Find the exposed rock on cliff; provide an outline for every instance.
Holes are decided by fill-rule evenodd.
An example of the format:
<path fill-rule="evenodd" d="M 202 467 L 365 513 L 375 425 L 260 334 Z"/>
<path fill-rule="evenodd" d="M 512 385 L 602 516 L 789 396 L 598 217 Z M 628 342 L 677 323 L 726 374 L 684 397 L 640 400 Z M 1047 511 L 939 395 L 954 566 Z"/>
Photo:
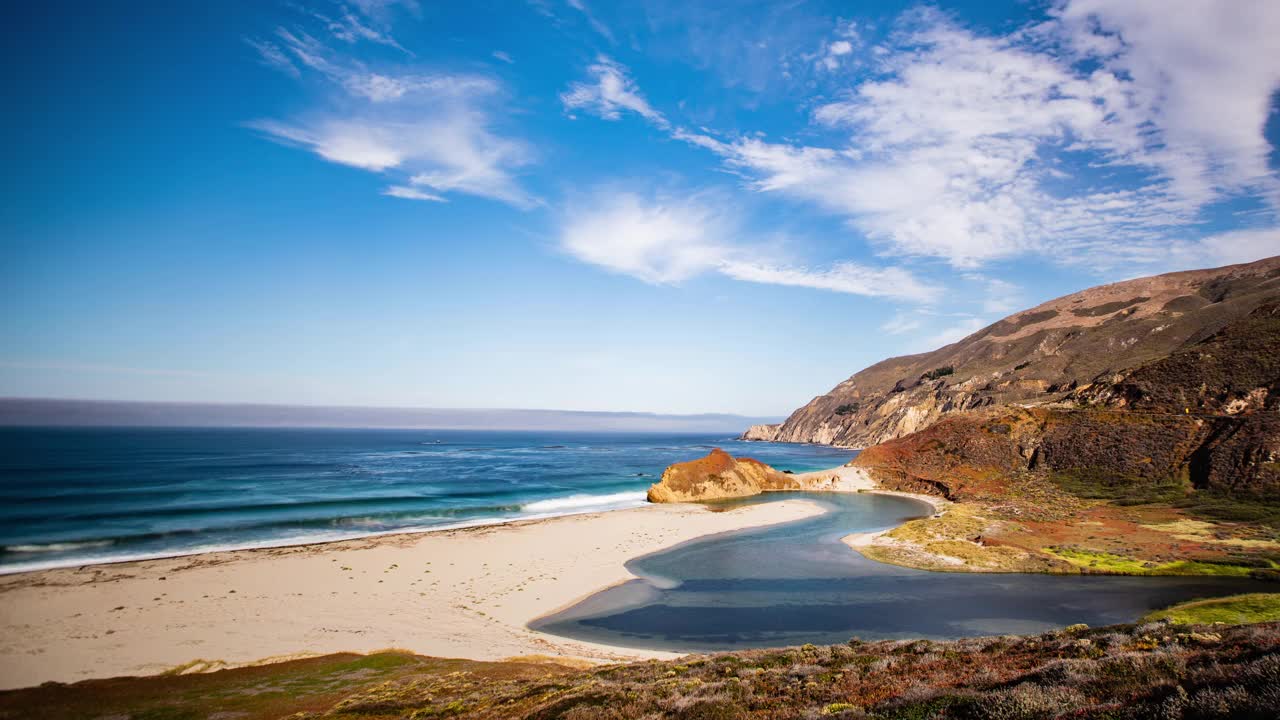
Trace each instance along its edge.
<path fill-rule="evenodd" d="M 1280 409 L 1280 303 L 1273 302 L 1258 307 L 1245 318 L 1231 323 L 1205 340 L 1148 363 L 1080 388 L 1067 399 L 1073 403 L 1139 411 L 1234 416 Z"/>
<path fill-rule="evenodd" d="M 751 496 L 766 490 L 800 490 L 800 484 L 790 475 L 780 472 L 765 464 L 750 458 L 734 458 L 717 447 L 706 457 L 669 466 L 664 472 L 660 482 L 649 487 L 647 501 L 656 503 L 691 502 Z"/>
<path fill-rule="evenodd" d="M 1280 500 L 1280 418 L 1268 412 L 1242 417 L 1198 417 L 1185 415 L 1050 408 L 997 408 L 946 418 L 926 430 L 872 447 L 859 455 L 852 464 L 866 469 L 883 485 L 893 489 L 929 493 L 960 501 L 1002 496 L 1028 481 L 1024 473 L 1037 473 L 1076 495 L 1133 502 L 1180 502 L 1200 491 L 1273 502 Z"/>
<path fill-rule="evenodd" d="M 739 439 L 749 441 L 774 441 L 782 424 L 758 424 L 750 426 L 741 436 Z"/>
<path fill-rule="evenodd" d="M 1246 328 L 1219 342 L 1223 352 L 1204 362 L 1191 348 L 1265 305 L 1280 302 L 1280 256 L 1243 265 L 1149 277 L 1088 289 L 1013 315 L 962 340 L 929 353 L 889 359 L 865 369 L 793 413 L 770 439 L 789 442 L 814 442 L 862 448 L 924 429 L 951 413 L 1004 404 L 1042 405 L 1085 397 L 1076 393 L 1086 386 L 1133 386 L 1146 398 L 1136 406 L 1168 410 L 1193 406 L 1209 412 L 1228 412 L 1233 408 L 1262 407 L 1275 402 L 1276 387 L 1252 379 L 1269 372 L 1264 350 L 1246 347 L 1250 359 L 1241 363 L 1238 350 L 1252 342 Z M 1199 387 L 1185 382 L 1172 383 L 1166 378 L 1199 371 L 1207 388 L 1203 392 L 1159 391 L 1160 386 Z M 1109 394 L 1090 396 L 1096 402 L 1117 403 L 1133 394 L 1125 387 L 1117 387 Z"/>

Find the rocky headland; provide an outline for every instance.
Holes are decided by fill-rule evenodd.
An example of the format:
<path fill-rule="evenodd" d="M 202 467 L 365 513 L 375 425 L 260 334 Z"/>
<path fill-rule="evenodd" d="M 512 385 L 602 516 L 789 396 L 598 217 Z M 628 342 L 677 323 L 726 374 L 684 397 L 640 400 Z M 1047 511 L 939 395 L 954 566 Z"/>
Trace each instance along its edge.
<path fill-rule="evenodd" d="M 1195 345 L 1248 316 L 1263 305 L 1280 301 L 1280 256 L 1248 264 L 1147 277 L 1083 290 L 1012 315 L 954 343 L 928 353 L 892 358 L 870 366 L 793 412 L 770 436 L 767 425 L 753 427 L 748 438 L 865 448 L 924 429 L 946 416 L 991 406 L 1052 404 L 1115 385 L 1118 377 Z M 1240 366 L 1220 365 L 1221 375 L 1245 395 L 1267 385 L 1264 377 L 1240 374 Z M 1184 357 L 1181 366 L 1165 365 L 1166 375 L 1145 374 L 1146 386 L 1194 387 L 1177 373 L 1196 362 Z M 1258 379 L 1261 385 L 1242 387 Z"/>
<path fill-rule="evenodd" d="M 863 544 L 863 553 L 884 561 L 937 570 L 1084 572 L 1143 574 L 1216 574 L 1280 577 L 1280 257 L 1249 264 L 1156 276 L 1089 289 L 1013 315 L 935 352 L 887 360 L 870 367 L 795 412 L 772 434 L 753 428 L 754 438 L 866 447 L 852 463 L 877 487 L 951 500 L 947 513 L 908 523 Z"/>
<path fill-rule="evenodd" d="M 758 424 L 750 426 L 742 435 L 740 439 L 750 441 L 774 441 L 777 437 L 782 424 Z"/>

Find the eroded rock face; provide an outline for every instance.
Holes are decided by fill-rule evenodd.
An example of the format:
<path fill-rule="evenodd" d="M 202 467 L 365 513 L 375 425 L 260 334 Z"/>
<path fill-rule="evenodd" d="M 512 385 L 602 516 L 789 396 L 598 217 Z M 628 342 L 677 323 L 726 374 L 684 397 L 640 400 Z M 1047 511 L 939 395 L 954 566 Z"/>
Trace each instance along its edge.
<path fill-rule="evenodd" d="M 1078 405 L 1161 413 L 1240 416 L 1261 412 L 1280 412 L 1280 303 L 1272 302 L 1258 307 L 1247 316 L 1230 323 L 1209 337 L 1166 356 L 1078 389 L 1067 399 Z"/>
<path fill-rule="evenodd" d="M 749 441 L 774 441 L 782 424 L 758 424 L 750 426 L 741 436 L 739 439 Z"/>
<path fill-rule="evenodd" d="M 934 494 L 959 501 L 1002 496 L 1014 490 L 1025 472 L 1064 480 L 1068 486 L 1106 492 L 1121 489 L 1161 489 L 1176 496 L 1206 490 L 1274 502 L 1280 494 L 1280 416 L 1266 411 L 1244 416 L 1208 416 L 1101 409 L 1036 408 L 1002 407 L 947 417 L 925 430 L 866 449 L 850 464 L 867 470 L 881 485 L 893 489 Z"/>
<path fill-rule="evenodd" d="M 657 503 L 692 502 L 751 496 L 766 490 L 799 490 L 799 483 L 790 476 L 752 458 L 734 458 L 718 447 L 703 458 L 671 465 L 664 472 L 660 482 L 649 487 L 647 501 Z"/>
<path fill-rule="evenodd" d="M 1178 352 L 1207 340 L 1231 324 L 1252 315 L 1252 323 L 1265 324 L 1276 312 L 1258 309 L 1280 301 L 1280 256 L 1248 264 L 1148 277 L 1084 290 L 1015 314 L 960 341 L 929 353 L 888 359 L 865 369 L 793 413 L 769 439 L 787 442 L 812 442 L 851 447 L 867 447 L 926 429 L 950 414 L 1000 405 L 1047 405 L 1084 398 L 1084 391 L 1106 385 L 1106 392 L 1093 393 L 1089 399 L 1111 405 L 1130 402 L 1142 407 L 1236 414 L 1274 408 L 1277 389 L 1269 383 L 1274 369 L 1251 329 L 1218 343 L 1212 360 Z M 1168 378 L 1197 368 L 1208 389 L 1170 391 Z M 1171 360 L 1130 377 L 1129 372 L 1164 358 Z M 1248 346 L 1253 358 L 1242 363 L 1239 351 Z"/>

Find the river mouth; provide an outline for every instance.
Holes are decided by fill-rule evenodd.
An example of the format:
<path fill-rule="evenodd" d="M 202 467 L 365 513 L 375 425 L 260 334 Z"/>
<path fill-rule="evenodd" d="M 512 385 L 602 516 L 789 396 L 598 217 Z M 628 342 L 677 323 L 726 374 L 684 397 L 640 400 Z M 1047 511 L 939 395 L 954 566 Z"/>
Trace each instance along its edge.
<path fill-rule="evenodd" d="M 840 541 L 846 534 L 881 530 L 933 512 L 925 503 L 907 498 L 867 493 L 769 493 L 737 503 L 756 504 L 798 498 L 814 501 L 828 510 L 822 515 L 786 524 L 704 537 L 627 563 L 638 579 L 603 590 L 560 612 L 532 621 L 530 629 L 583 641 L 645 649 L 690 652 L 840 643 L 855 637 L 865 640 L 916 638 L 949 639 L 971 636 L 1036 633 L 1081 622 L 1093 626 L 1133 622 L 1152 610 L 1192 599 L 1276 589 L 1273 583 L 1242 578 L 1085 576 L 1030 574 L 942 573 L 891 566 L 868 560 Z"/>

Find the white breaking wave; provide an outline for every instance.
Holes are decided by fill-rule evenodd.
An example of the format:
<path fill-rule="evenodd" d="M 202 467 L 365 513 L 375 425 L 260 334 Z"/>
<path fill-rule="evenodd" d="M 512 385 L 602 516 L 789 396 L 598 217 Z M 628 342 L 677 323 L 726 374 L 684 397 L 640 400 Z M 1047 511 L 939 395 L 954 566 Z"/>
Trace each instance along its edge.
<path fill-rule="evenodd" d="M 530 513 L 548 513 L 581 512 L 593 509 L 618 509 L 624 507 L 638 507 L 645 503 L 647 494 L 643 491 L 630 491 L 607 494 L 594 495 L 588 494 L 578 494 L 565 497 L 537 501 L 521 505 L 521 511 Z"/>
<path fill-rule="evenodd" d="M 646 503 L 645 491 L 635 491 L 596 495 L 581 494 L 523 504 L 519 513 L 485 518 L 477 518 L 439 525 L 413 526 L 369 532 L 357 530 L 317 532 L 234 543 L 208 544 L 152 552 L 112 553 L 16 563 L 0 566 L 0 575 L 88 565 L 154 560 L 210 553 L 318 544 L 386 535 L 427 533 L 481 526 L 498 525 L 525 520 L 532 520 L 642 506 Z M 115 541 L 104 540 L 86 543 L 54 543 L 46 545 L 17 545 L 4 547 L 11 552 L 41 552 L 111 546 Z"/>
<path fill-rule="evenodd" d="M 5 546 L 4 550 L 8 552 L 23 553 L 55 552 L 104 547 L 114 544 L 114 540 L 100 540 L 98 541 L 72 542 L 59 542 L 44 544 L 22 544 Z"/>

